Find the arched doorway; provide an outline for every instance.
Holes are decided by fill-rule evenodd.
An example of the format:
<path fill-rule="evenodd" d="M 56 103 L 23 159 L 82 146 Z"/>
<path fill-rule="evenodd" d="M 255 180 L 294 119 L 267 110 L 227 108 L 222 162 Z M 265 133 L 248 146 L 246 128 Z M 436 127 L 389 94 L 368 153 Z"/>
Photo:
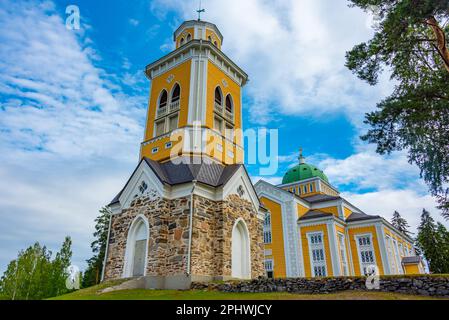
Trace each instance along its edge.
<path fill-rule="evenodd" d="M 129 230 L 127 242 L 126 256 L 125 263 L 125 268 L 124 277 L 135 277 L 144 276 L 146 267 L 149 230 L 147 221 L 144 217 L 140 216 L 134 220 Z"/>
<path fill-rule="evenodd" d="M 238 219 L 235 224 L 232 231 L 232 278 L 247 279 L 251 278 L 250 265 L 250 246 L 248 230 L 245 223 L 242 219 Z"/>

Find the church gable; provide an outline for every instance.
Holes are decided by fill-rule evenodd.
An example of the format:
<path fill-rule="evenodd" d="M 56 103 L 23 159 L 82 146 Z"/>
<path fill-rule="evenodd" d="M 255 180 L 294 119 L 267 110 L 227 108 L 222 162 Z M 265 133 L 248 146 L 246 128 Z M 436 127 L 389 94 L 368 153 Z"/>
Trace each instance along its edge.
<path fill-rule="evenodd" d="M 257 212 L 260 204 L 259 199 L 250 179 L 246 171 L 242 165 L 228 181 L 223 187 L 223 200 L 230 196 L 234 194 L 239 196 L 239 197 L 252 203 Z"/>
<path fill-rule="evenodd" d="M 162 197 L 163 193 L 163 185 L 159 179 L 153 171 L 145 161 L 142 161 L 132 175 L 119 196 L 118 200 L 122 209 L 128 208 L 133 200 L 140 197 L 146 197 L 152 199 Z"/>

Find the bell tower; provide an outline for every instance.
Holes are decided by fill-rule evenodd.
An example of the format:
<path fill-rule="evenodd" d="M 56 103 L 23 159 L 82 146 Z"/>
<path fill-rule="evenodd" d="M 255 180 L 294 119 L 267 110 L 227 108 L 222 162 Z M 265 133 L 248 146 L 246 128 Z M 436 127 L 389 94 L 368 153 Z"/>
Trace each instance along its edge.
<path fill-rule="evenodd" d="M 110 203 L 111 220 L 102 279 L 136 278 L 135 285 L 139 287 L 163 289 L 189 289 L 192 282 L 203 282 L 231 279 L 251 279 L 264 275 L 263 221 L 267 210 L 261 206 L 250 177 L 243 163 L 242 108 L 242 88 L 248 81 L 247 74 L 221 51 L 223 36 L 214 24 L 199 20 L 183 22 L 173 35 L 174 51 L 147 66 L 145 72 L 151 83 L 144 139 L 141 145 L 140 162 L 122 189 Z M 199 8 L 198 13 L 205 11 Z"/>
<path fill-rule="evenodd" d="M 192 20 L 183 22 L 174 33 L 175 50 L 146 67 L 145 72 L 151 84 L 144 140 L 141 145 L 141 158 L 146 157 L 157 162 L 165 162 L 178 157 L 203 156 L 225 165 L 243 163 L 244 150 L 241 132 L 242 126 L 242 88 L 248 81 L 248 75 L 222 52 L 223 37 L 216 25 L 202 20 Z"/>

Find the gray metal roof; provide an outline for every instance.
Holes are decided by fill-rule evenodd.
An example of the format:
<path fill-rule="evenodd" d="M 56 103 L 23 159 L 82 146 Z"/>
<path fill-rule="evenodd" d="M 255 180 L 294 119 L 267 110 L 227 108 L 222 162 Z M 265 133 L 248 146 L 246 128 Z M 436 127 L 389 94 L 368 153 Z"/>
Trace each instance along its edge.
<path fill-rule="evenodd" d="M 183 158 L 181 163 L 176 164 L 171 161 L 160 163 L 145 157 L 141 162 L 145 161 L 161 182 L 172 186 L 195 181 L 214 187 L 218 187 L 226 184 L 239 168 L 244 167 L 242 164 L 237 164 L 224 166 L 224 165 L 210 161 L 211 162 L 199 161 L 202 159 Z M 120 197 L 130 180 L 125 185 L 125 186 L 115 198 L 111 201 L 110 205 L 119 202 Z M 137 169 L 137 167 L 131 176 L 132 177 Z"/>
<path fill-rule="evenodd" d="M 330 213 L 328 213 L 317 210 L 311 210 L 309 211 L 298 219 L 299 220 L 307 220 L 317 218 L 325 217 L 329 217 L 334 216 Z"/>
<path fill-rule="evenodd" d="M 350 216 L 346 218 L 346 222 L 352 222 L 365 220 L 378 219 L 382 217 L 375 215 L 377 216 L 370 215 L 363 213 L 353 212 Z"/>
<path fill-rule="evenodd" d="M 342 199 L 340 196 L 332 196 L 324 194 L 323 194 L 312 195 L 314 196 L 303 197 L 302 199 L 310 203 L 316 203 L 330 201 Z"/>
<path fill-rule="evenodd" d="M 409 257 L 403 257 L 402 259 L 402 263 L 405 264 L 416 264 L 421 262 L 422 261 L 421 257 L 417 256 L 413 256 Z"/>

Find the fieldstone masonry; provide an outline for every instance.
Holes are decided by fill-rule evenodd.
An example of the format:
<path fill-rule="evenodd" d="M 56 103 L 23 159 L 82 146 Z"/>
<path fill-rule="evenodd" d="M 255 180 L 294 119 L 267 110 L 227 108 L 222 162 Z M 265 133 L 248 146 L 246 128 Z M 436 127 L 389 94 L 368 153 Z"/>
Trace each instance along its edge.
<path fill-rule="evenodd" d="M 121 278 L 123 274 L 124 263 L 128 231 L 135 218 L 139 215 L 144 215 L 149 221 L 149 230 L 147 276 L 168 276 L 186 275 L 189 235 L 190 204 L 191 196 L 172 200 L 157 198 L 139 198 L 133 201 L 129 208 L 112 217 L 108 254 L 106 263 L 104 280 Z M 242 199 L 237 195 L 231 195 L 224 201 L 213 201 L 194 194 L 194 207 L 191 256 L 191 275 L 208 280 L 231 278 L 231 248 L 232 230 L 236 220 L 242 218 L 247 225 L 250 238 L 251 262 L 252 277 L 256 278 L 264 275 L 263 221 L 257 217 L 257 213 L 250 202 Z"/>
<path fill-rule="evenodd" d="M 330 293 L 347 290 L 368 291 L 365 277 L 336 277 L 334 278 L 301 278 L 271 279 L 261 278 L 256 280 L 246 281 L 235 281 L 224 283 L 192 283 L 191 289 L 202 290 L 213 290 L 225 292 L 248 292 L 252 293 L 265 292 L 286 292 L 302 294 L 321 294 Z M 411 276 L 384 276 L 380 277 L 380 289 L 376 291 L 419 295 L 449 297 L 449 278 L 446 274 L 441 276 L 435 275 L 419 275 Z"/>

